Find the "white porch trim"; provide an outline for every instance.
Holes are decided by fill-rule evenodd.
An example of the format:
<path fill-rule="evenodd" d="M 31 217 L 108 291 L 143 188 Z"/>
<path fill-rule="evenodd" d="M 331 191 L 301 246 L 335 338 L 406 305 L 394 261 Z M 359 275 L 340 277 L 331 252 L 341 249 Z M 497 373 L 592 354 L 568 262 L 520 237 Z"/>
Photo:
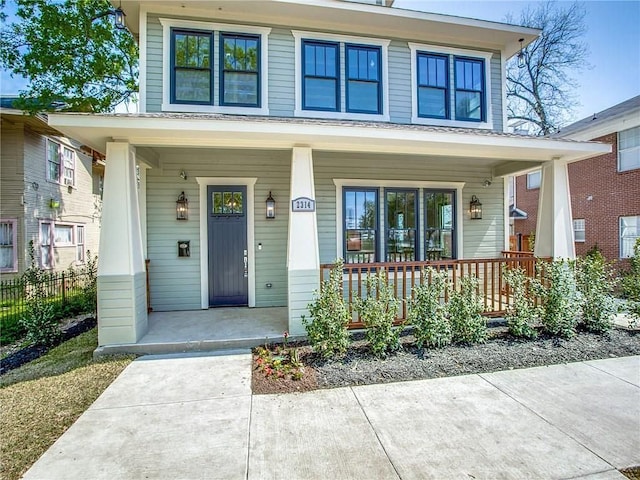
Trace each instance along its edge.
<path fill-rule="evenodd" d="M 207 187 L 211 185 L 242 185 L 247 187 L 247 198 L 245 203 L 249 206 L 246 210 L 247 218 L 247 239 L 248 261 L 248 307 L 255 307 L 255 254 L 253 246 L 255 242 L 255 223 L 254 219 L 255 201 L 255 195 L 254 190 L 257 177 L 195 177 L 199 186 L 200 230 L 200 258 L 201 290 L 201 309 L 209 309 L 209 281 L 208 258 L 208 224 Z"/>

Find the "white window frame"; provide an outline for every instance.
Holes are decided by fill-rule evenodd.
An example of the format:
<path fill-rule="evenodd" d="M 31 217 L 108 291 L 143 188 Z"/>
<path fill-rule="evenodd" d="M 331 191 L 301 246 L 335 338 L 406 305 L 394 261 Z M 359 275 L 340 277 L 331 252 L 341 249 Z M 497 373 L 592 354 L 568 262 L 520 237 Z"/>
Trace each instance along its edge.
<path fill-rule="evenodd" d="M 76 158 L 76 152 L 72 149 L 62 145 L 61 168 L 61 183 L 67 186 L 75 186 Z M 67 174 L 68 170 L 70 173 L 69 177 Z"/>
<path fill-rule="evenodd" d="M 527 173 L 526 182 L 526 186 L 527 190 L 531 190 L 538 189 L 541 187 L 542 177 L 542 170 L 535 170 L 535 171 Z M 533 183 L 531 180 L 535 176 L 539 177 L 535 185 Z"/>
<path fill-rule="evenodd" d="M 489 52 L 465 49 L 460 49 L 427 44 L 421 44 L 410 42 L 408 44 L 411 54 L 411 75 L 412 123 L 433 126 L 448 126 L 487 129 L 493 129 L 492 95 L 491 84 L 491 61 L 493 54 Z M 418 116 L 418 97 L 417 93 L 418 85 L 418 64 L 417 57 L 418 52 L 445 56 L 449 59 L 448 98 L 451 119 L 424 118 Z M 485 120 L 480 122 L 455 120 L 455 66 L 454 57 L 464 57 L 472 59 L 484 60 L 484 66 Z"/>
<path fill-rule="evenodd" d="M 292 30 L 295 41 L 295 60 L 294 64 L 295 72 L 295 102 L 294 117 L 300 117 L 326 119 L 338 119 L 384 121 L 390 121 L 389 104 L 388 48 L 390 44 L 390 40 L 375 38 Z M 338 86 L 340 94 L 340 103 L 338 111 L 326 111 L 306 110 L 302 108 L 302 40 L 314 40 L 338 43 L 338 50 L 340 58 Z M 380 47 L 381 53 L 380 57 L 381 67 L 382 112 L 378 114 L 354 113 L 346 111 L 346 91 L 347 85 L 346 70 L 346 44 L 352 44 L 365 46 Z"/>
<path fill-rule="evenodd" d="M 75 239 L 76 241 L 76 261 L 80 263 L 85 263 L 85 252 L 86 240 L 85 233 L 86 233 L 84 225 L 76 225 Z"/>
<path fill-rule="evenodd" d="M 46 177 L 47 181 L 59 184 L 63 174 L 63 162 L 60 143 L 47 138 L 46 141 Z M 51 175 L 50 162 L 51 164 L 53 159 L 50 158 L 51 150 L 50 145 L 56 145 L 56 152 L 58 168 L 58 178 L 52 178 Z"/>
<path fill-rule="evenodd" d="M 54 255 L 54 240 L 53 236 L 54 226 L 54 222 L 50 220 L 43 220 L 39 222 L 38 237 L 39 252 L 40 264 L 41 268 L 46 269 L 53 269 L 55 264 Z M 42 253 L 45 246 L 48 251 L 48 256 L 50 260 L 49 264 L 45 263 Z M 48 238 L 44 238 L 42 234 L 42 229 L 43 225 L 48 225 L 49 231 Z M 43 242 L 46 240 L 47 243 Z"/>
<path fill-rule="evenodd" d="M 574 238 L 575 243 L 584 243 L 586 240 L 586 226 L 585 219 L 573 219 Z M 578 233 L 581 232 L 581 235 Z"/>
<path fill-rule="evenodd" d="M 0 221 L 0 226 L 5 225 L 11 225 L 11 244 L 2 245 L 3 248 L 11 247 L 12 251 L 12 266 L 10 267 L 0 268 L 0 272 L 7 273 L 14 273 L 18 271 L 17 250 L 17 219 L 6 219 L 2 218 Z"/>
<path fill-rule="evenodd" d="M 338 258 L 344 258 L 344 247 L 343 191 L 344 187 L 362 187 L 375 188 L 382 192 L 387 188 L 418 189 L 418 230 L 424 229 L 423 221 L 424 217 L 424 189 L 441 189 L 456 190 L 456 241 L 457 255 L 459 259 L 463 258 L 464 247 L 463 242 L 463 224 L 462 191 L 466 182 L 453 182 L 423 181 L 417 182 L 388 180 L 390 181 L 382 181 L 374 179 L 342 179 L 334 178 L 336 206 L 336 250 Z M 378 209 L 378 228 L 380 232 L 384 232 L 386 228 L 384 209 L 379 204 Z M 385 234 L 379 234 L 377 249 L 383 255 L 385 251 Z M 417 256 L 421 259 L 425 258 L 425 242 L 421 240 L 418 246 Z"/>
<path fill-rule="evenodd" d="M 621 142 L 620 136 L 623 132 L 627 132 L 635 129 L 640 130 L 640 125 L 635 127 L 618 132 L 617 137 L 618 152 L 617 167 L 618 172 L 624 172 L 639 169 L 640 167 L 640 143 L 633 147 L 625 149 L 620 148 Z M 637 155 L 637 160 L 635 164 L 628 168 L 621 169 L 621 161 L 623 153 L 629 153 Z"/>
<path fill-rule="evenodd" d="M 636 239 L 640 237 L 640 215 L 633 215 L 629 216 L 623 216 L 619 217 L 619 254 L 621 259 L 628 258 L 632 258 L 634 251 L 634 247 Z M 624 229 L 623 222 L 627 219 L 631 219 L 635 217 L 636 227 L 636 235 L 623 236 L 623 227 Z M 630 243 L 630 248 L 628 252 L 623 251 L 625 250 L 624 239 L 629 238 L 633 239 Z"/>
<path fill-rule="evenodd" d="M 177 19 L 159 18 L 163 31 L 163 94 L 162 110 L 168 112 L 221 113 L 245 115 L 249 114 L 262 115 L 269 115 L 268 101 L 269 103 L 268 90 L 269 77 L 268 72 L 268 37 L 272 28 L 253 26 L 194 21 Z M 204 31 L 213 33 L 213 57 L 211 61 L 213 72 L 213 83 L 211 87 L 213 91 L 214 105 L 171 104 L 171 32 L 172 28 L 190 29 Z M 261 107 L 243 106 L 223 106 L 219 105 L 220 74 L 219 67 L 220 32 L 260 35 L 260 63 Z"/>

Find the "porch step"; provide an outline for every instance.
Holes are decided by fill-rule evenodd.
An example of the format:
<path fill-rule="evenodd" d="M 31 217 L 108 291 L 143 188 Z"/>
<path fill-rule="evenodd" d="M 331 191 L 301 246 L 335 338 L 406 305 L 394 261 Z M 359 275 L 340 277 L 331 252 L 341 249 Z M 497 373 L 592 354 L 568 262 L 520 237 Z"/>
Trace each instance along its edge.
<path fill-rule="evenodd" d="M 229 350 L 250 349 L 261 345 L 275 343 L 283 343 L 285 339 L 281 336 L 272 336 L 274 337 L 253 338 L 222 340 L 183 341 L 173 342 L 141 343 L 99 346 L 93 353 L 94 358 L 108 355 L 123 354 L 146 355 L 152 355 L 182 353 L 209 352 L 213 352 Z M 296 337 L 291 335 L 288 340 L 289 342 L 305 340 L 303 336 Z"/>

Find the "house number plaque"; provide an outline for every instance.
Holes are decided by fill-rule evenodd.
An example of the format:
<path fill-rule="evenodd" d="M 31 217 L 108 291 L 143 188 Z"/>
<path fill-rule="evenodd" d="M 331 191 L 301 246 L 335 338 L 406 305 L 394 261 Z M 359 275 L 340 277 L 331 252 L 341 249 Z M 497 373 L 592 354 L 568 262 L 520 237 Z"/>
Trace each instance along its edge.
<path fill-rule="evenodd" d="M 315 200 L 307 197 L 300 197 L 292 200 L 292 212 L 315 212 Z"/>

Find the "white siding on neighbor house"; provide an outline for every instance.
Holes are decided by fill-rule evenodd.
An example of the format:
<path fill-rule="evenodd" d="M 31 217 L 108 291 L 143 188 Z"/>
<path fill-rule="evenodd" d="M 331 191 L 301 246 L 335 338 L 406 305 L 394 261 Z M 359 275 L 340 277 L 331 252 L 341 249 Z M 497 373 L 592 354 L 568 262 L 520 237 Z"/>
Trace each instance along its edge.
<path fill-rule="evenodd" d="M 463 226 L 463 251 L 458 253 L 458 258 L 481 258 L 498 257 L 504 248 L 504 210 L 503 187 L 500 179 L 495 179 L 490 187 L 484 188 L 482 184 L 485 179 L 491 178 L 491 168 L 472 159 L 444 158 L 390 155 L 374 155 L 322 152 L 314 152 L 314 164 L 320 255 L 320 263 L 332 263 L 337 255 L 336 222 L 336 187 L 332 179 L 350 179 L 371 180 L 371 187 L 375 187 L 385 181 L 406 181 L 408 187 L 413 182 L 466 182 L 462 192 L 462 205 L 457 206 L 462 210 Z M 476 195 L 483 204 L 483 220 L 470 220 L 468 212 L 471 195 Z M 384 231 L 384 215 L 379 215 L 380 236 Z M 420 202 L 420 217 L 423 218 L 424 203 Z M 424 237 L 420 234 L 421 242 Z"/>
<path fill-rule="evenodd" d="M 273 28 L 268 36 L 269 48 L 269 94 L 268 105 L 270 115 L 290 117 L 294 116 L 295 100 L 295 43 L 291 30 L 298 29 L 294 26 L 290 29 L 281 27 Z M 388 51 L 389 85 L 382 88 L 388 88 L 390 120 L 395 123 L 410 123 L 412 114 L 411 67 L 412 58 L 408 44 L 410 40 L 392 39 Z M 159 15 L 150 13 L 147 17 L 147 112 L 159 112 L 162 108 L 162 72 L 163 66 L 162 51 L 162 27 L 158 19 Z M 502 77 L 500 52 L 493 51 L 489 68 L 491 87 L 491 100 L 493 129 L 501 131 L 503 127 L 502 110 Z M 217 105 L 219 53 L 217 47 L 214 51 L 214 84 L 215 102 Z M 341 48 L 341 76 L 342 80 L 341 105 L 344 112 L 344 48 Z M 184 17 L 189 20 L 222 22 L 214 18 L 200 18 Z M 453 88 L 453 68 L 450 68 L 450 87 Z M 450 44 L 442 47 L 457 48 Z M 230 23 L 241 24 L 240 20 Z M 449 99 L 453 103 L 453 94 Z M 347 35 L 351 32 L 341 32 Z"/>
<path fill-rule="evenodd" d="M 188 149 L 159 149 L 161 168 L 147 170 L 147 239 L 150 276 L 151 302 L 153 309 L 159 311 L 201 309 L 201 289 L 200 256 L 201 248 L 207 248 L 200 245 L 200 208 L 199 187 L 195 177 L 256 177 L 254 213 L 255 223 L 255 244 L 248 246 L 255 254 L 256 291 L 256 307 L 287 305 L 287 280 L 286 261 L 291 151 Z M 176 200 L 183 190 L 189 201 L 189 221 L 176 221 Z M 270 220 L 265 219 L 265 203 L 270 191 L 276 202 L 276 219 Z M 189 258 L 177 258 L 177 244 L 178 240 L 191 240 L 191 254 Z M 188 176 L 187 181 L 182 180 L 178 175 L 184 169 Z M 260 242 L 263 249 L 257 250 Z"/>

